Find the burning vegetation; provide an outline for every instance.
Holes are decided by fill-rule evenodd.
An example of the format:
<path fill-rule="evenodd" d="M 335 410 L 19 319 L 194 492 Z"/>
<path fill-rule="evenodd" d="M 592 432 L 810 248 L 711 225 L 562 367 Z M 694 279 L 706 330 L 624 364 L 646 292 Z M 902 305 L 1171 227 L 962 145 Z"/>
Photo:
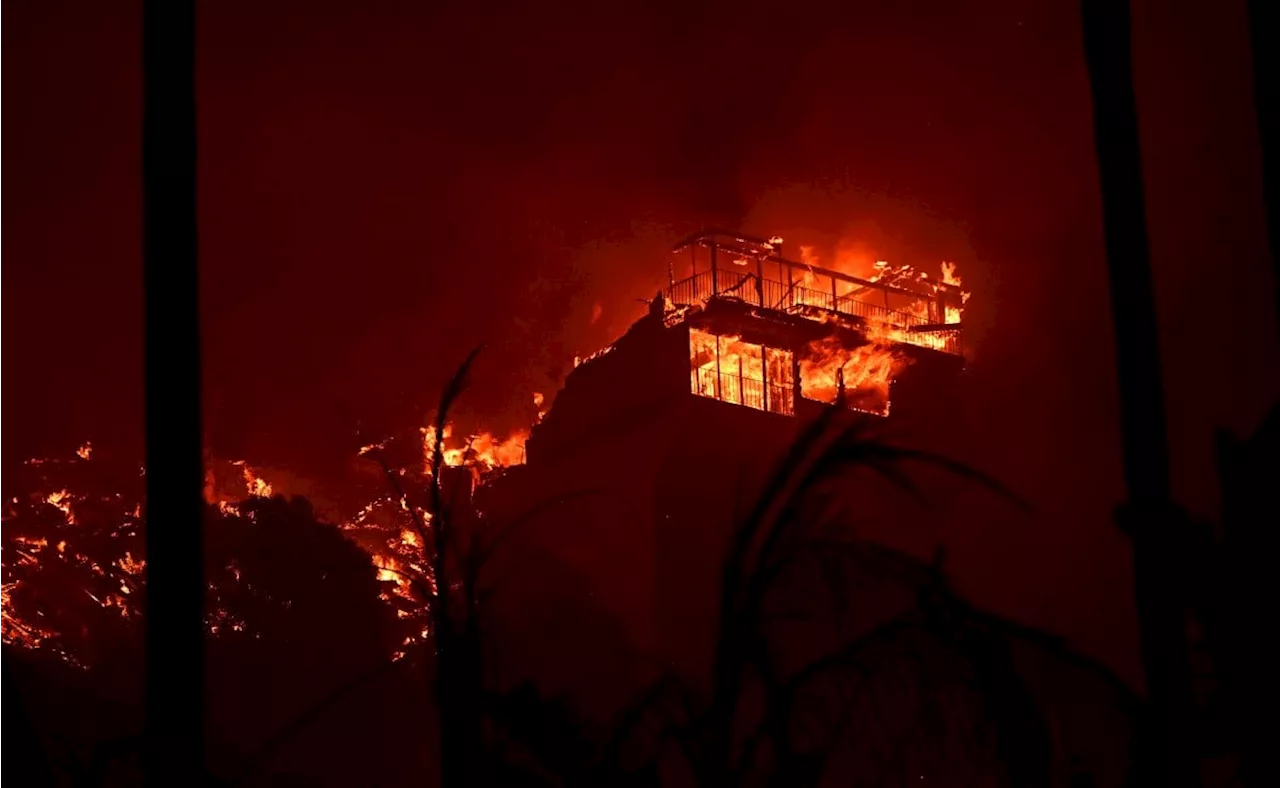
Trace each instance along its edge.
<path fill-rule="evenodd" d="M 26 461 L 19 485 L 27 491 L 5 501 L 3 539 L 3 642 L 24 648 L 45 650 L 71 665 L 88 667 L 108 648 L 128 638 L 130 627 L 141 618 L 145 593 L 145 522 L 143 468 L 127 479 L 112 473 L 87 443 L 69 457 Z M 261 637 L 242 611 L 249 595 L 260 610 L 265 603 L 286 610 L 294 604 L 287 588 L 269 589 L 234 551 L 220 549 L 221 544 L 255 538 L 282 561 L 289 562 L 290 545 L 279 541 L 282 535 L 321 527 L 341 535 L 366 553 L 398 636 L 391 655 L 398 659 L 427 635 L 426 601 L 411 580 L 414 574 L 431 578 L 424 556 L 422 535 L 413 527 L 413 512 L 430 524 L 431 516 L 424 501 L 392 495 L 376 498 L 333 526 L 323 523 L 300 498 L 290 503 L 261 472 L 243 461 L 209 461 L 206 468 L 207 630 L 211 637 Z M 528 433 L 521 430 L 502 440 L 485 431 L 458 441 L 446 426 L 441 445 L 444 466 L 466 470 L 477 481 L 523 460 L 523 446 Z M 395 470 L 406 479 L 427 483 L 436 444 L 435 429 L 425 428 L 418 432 L 411 460 Z M 362 449 L 364 457 L 389 441 Z"/>
<path fill-rule="evenodd" d="M 125 628 L 141 614 L 139 595 L 143 589 L 144 551 L 141 474 L 112 476 L 97 473 L 91 445 L 86 444 L 66 459 L 32 459 L 20 469 L 22 494 L 12 494 L 4 502 L 2 612 L 4 642 L 30 648 L 45 648 L 72 664 L 83 665 L 92 661 L 95 654 L 110 646 Z"/>

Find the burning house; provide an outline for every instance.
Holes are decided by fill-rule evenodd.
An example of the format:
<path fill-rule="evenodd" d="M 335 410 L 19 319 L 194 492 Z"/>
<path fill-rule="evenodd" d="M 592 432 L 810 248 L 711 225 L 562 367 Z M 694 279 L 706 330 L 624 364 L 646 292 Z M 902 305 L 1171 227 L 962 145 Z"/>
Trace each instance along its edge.
<path fill-rule="evenodd" d="M 596 397 L 592 390 L 606 366 L 626 366 L 639 372 L 642 386 L 666 390 L 685 388 L 689 394 L 778 416 L 806 420 L 828 405 L 837 404 L 872 415 L 889 416 L 891 401 L 913 386 L 913 378 L 928 379 L 934 388 L 963 367 L 960 320 L 966 296 L 957 283 L 946 281 L 953 270 L 944 264 L 944 278 L 936 281 L 906 265 L 893 270 L 881 262 L 870 279 L 783 258 L 779 238 L 772 241 L 712 231 L 690 237 L 676 246 L 672 256 L 688 267 L 689 276 L 676 281 L 674 258 L 668 289 L 653 300 L 649 317 L 616 343 L 577 365 L 560 398 Z M 554 445 L 560 416 L 536 433 L 530 445 Z M 616 350 L 626 350 L 623 358 L 604 359 Z M 615 398 L 606 392 L 598 392 L 607 401 Z"/>
<path fill-rule="evenodd" d="M 963 368 L 961 316 L 967 295 L 946 263 L 940 279 L 881 263 L 865 277 L 818 266 L 805 249 L 799 262 L 784 257 L 779 241 L 703 232 L 675 246 L 668 288 L 651 300 L 649 311 L 610 346 L 579 362 L 525 444 L 526 460 L 476 488 L 476 504 L 493 522 L 522 524 L 511 554 L 540 566 L 538 582 L 507 598 L 498 616 L 528 622 L 529 636 L 494 645 L 559 692 L 570 692 L 610 708 L 627 699 L 627 675 L 640 676 L 657 665 L 704 692 L 711 689 L 724 563 L 732 537 L 807 424 L 839 407 L 868 426 L 906 425 L 944 406 Z M 929 619 L 920 606 L 945 582 L 930 563 L 854 538 L 801 545 L 779 579 L 784 599 L 774 603 L 801 609 L 769 625 L 780 650 L 769 657 L 788 671 L 815 661 L 848 638 L 883 656 L 883 663 L 861 665 L 863 679 L 892 699 L 848 701 L 839 713 L 855 716 L 847 775 L 886 774 L 884 756 L 867 741 L 897 741 L 894 758 L 916 746 L 909 731 L 934 722 L 939 726 L 903 763 L 929 760 L 922 752 L 953 748 L 945 764 L 898 776 L 962 784 L 994 763 L 996 748 L 1012 743 L 1062 778 L 1083 768 L 1108 785 L 1121 778 L 1132 705 L 1126 692 L 1087 661 L 1074 660 L 1056 642 L 958 606 L 954 621 L 974 650 L 922 627 L 922 638 L 907 644 L 876 634 Z M 854 535 L 858 519 L 876 508 L 879 487 L 848 486 L 842 479 L 829 498 L 796 515 Z M 974 693 L 974 676 L 1015 677 Z M 923 698 L 944 698 L 939 707 L 912 706 Z M 959 717 L 943 720 L 937 708 L 951 708 Z M 1007 784 L 1029 784 L 1012 769 Z"/>
<path fill-rule="evenodd" d="M 838 404 L 879 415 L 889 415 L 890 387 L 908 365 L 925 358 L 930 365 L 960 357 L 960 317 L 965 297 L 956 284 L 931 281 L 907 266 L 891 271 L 882 263 L 872 278 L 864 279 L 807 262 L 794 262 L 781 257 L 780 238 L 769 241 L 722 233 L 701 233 L 677 245 L 672 254 L 689 254 L 690 277 L 671 283 L 664 302 L 664 324 L 688 327 L 692 393 L 779 415 L 803 417 L 817 405 Z"/>
<path fill-rule="evenodd" d="M 569 539 L 546 537 L 536 549 L 547 548 L 595 589 L 593 601 L 630 622 L 633 638 L 662 652 L 672 645 L 671 661 L 694 667 L 706 649 L 688 644 L 706 640 L 723 548 L 737 512 L 744 509 L 805 424 L 830 407 L 846 407 L 871 422 L 905 420 L 946 392 L 963 367 L 960 318 L 966 296 L 955 282 L 881 264 L 866 278 L 784 257 L 780 241 L 705 231 L 674 246 L 668 288 L 654 297 L 647 313 L 609 347 L 576 362 L 553 406 L 528 437 L 525 462 L 476 491 L 481 507 L 499 522 L 536 503 L 547 508 L 529 533 L 554 534 L 562 522 L 591 523 L 591 534 Z"/>

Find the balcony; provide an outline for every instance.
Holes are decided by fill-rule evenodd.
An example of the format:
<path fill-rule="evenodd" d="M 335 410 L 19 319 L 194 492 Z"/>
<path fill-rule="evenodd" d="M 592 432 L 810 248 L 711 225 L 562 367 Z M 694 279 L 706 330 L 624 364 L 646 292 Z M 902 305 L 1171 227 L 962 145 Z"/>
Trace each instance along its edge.
<path fill-rule="evenodd" d="M 796 362 L 792 351 L 744 341 L 740 338 L 718 335 L 691 328 L 689 332 L 689 345 L 692 394 L 784 416 L 794 416 Z"/>
<path fill-rule="evenodd" d="M 696 368 L 691 370 L 692 392 L 701 396 L 766 412 L 787 416 L 794 416 L 794 391 L 792 387 L 762 381 L 737 372 L 718 372 L 714 369 Z"/>

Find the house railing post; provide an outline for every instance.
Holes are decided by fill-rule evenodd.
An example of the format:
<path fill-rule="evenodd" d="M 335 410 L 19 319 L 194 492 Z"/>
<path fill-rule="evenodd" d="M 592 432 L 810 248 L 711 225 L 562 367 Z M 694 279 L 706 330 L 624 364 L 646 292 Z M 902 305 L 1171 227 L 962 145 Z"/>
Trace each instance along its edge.
<path fill-rule="evenodd" d="M 710 265 L 712 281 L 712 296 L 718 295 L 718 276 L 717 253 L 717 247 L 713 245 L 709 248 L 710 254 Z"/>
<path fill-rule="evenodd" d="M 769 375 L 767 355 L 767 347 L 762 345 L 761 351 L 762 369 L 762 392 L 763 408 L 767 413 L 769 410 L 769 399 L 768 395 L 769 383 Z"/>
<path fill-rule="evenodd" d="M 721 377 L 721 364 L 720 360 L 721 354 L 721 339 L 720 335 L 716 335 L 716 386 L 715 384 L 716 398 L 723 401 Z"/>

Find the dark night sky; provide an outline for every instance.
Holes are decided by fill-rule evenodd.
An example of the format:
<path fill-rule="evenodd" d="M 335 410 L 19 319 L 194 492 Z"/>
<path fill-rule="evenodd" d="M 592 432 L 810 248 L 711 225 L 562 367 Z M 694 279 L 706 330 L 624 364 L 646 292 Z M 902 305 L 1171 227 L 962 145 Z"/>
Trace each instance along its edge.
<path fill-rule="evenodd" d="M 502 430 L 528 420 L 530 391 L 552 391 L 575 353 L 588 353 L 625 328 L 666 273 L 662 247 L 706 221 L 823 245 L 856 237 L 885 258 L 929 265 L 954 258 L 975 294 L 968 315 L 974 360 L 946 425 L 920 440 L 976 463 L 1029 497 L 1039 510 L 1032 521 L 974 496 L 949 496 L 924 522 L 885 538 L 918 549 L 949 542 L 959 585 L 981 603 L 1064 634 L 1133 677 L 1136 672 L 1126 546 L 1107 519 L 1121 492 L 1107 293 L 1087 88 L 1074 1 L 990 0 L 963 12 L 944 2 L 869 3 L 833 11 L 805 3 L 665 3 L 464 4 L 203 2 L 199 19 L 200 196 L 207 384 L 214 451 L 323 480 L 343 466 L 357 418 L 373 429 L 406 423 L 431 405 L 444 378 L 475 342 L 488 341 L 466 417 Z M 7 1 L 3 41 L 5 131 L 3 339 L 4 461 L 68 448 L 88 436 L 103 444 L 138 442 L 141 411 L 139 208 L 140 39 L 136 4 Z M 1247 431 L 1280 392 L 1243 0 L 1191 4 L 1136 0 L 1135 58 L 1178 497 L 1197 512 L 1213 513 L 1210 443 L 1215 427 Z"/>

